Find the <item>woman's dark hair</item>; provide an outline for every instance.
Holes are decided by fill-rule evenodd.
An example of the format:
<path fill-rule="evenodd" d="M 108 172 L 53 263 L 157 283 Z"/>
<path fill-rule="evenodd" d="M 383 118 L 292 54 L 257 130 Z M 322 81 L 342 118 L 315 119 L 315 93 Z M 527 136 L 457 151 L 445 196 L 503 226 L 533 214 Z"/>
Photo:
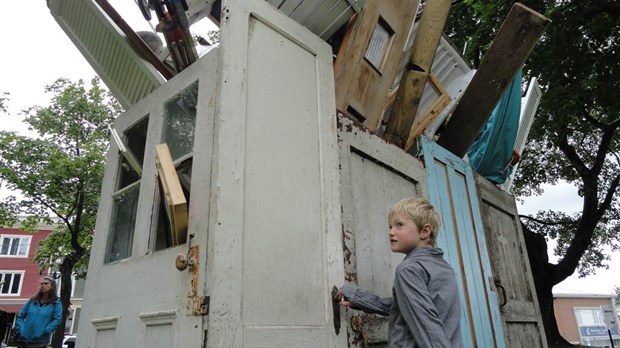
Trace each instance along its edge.
<path fill-rule="evenodd" d="M 39 290 L 36 294 L 31 297 L 32 302 L 43 304 L 48 303 L 52 303 L 58 298 L 57 293 L 57 284 L 53 277 L 48 276 L 44 276 L 40 279 L 42 281 L 46 280 L 50 282 L 52 286 L 52 289 L 50 290 L 49 297 L 44 299 L 43 297 L 42 299 L 42 294 L 40 288 Z"/>

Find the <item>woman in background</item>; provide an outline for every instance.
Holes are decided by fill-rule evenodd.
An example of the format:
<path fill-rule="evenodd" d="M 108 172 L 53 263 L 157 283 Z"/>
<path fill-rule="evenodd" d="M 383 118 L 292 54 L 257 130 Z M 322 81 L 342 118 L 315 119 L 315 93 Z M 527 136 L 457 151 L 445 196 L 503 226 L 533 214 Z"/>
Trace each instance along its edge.
<path fill-rule="evenodd" d="M 57 295 L 57 286 L 55 281 L 52 277 L 46 276 L 41 278 L 40 289 L 35 295 L 28 300 L 17 315 L 16 326 L 18 333 L 17 343 L 19 348 L 32 348 L 47 347 L 51 335 L 61 323 L 62 307 L 60 300 Z"/>

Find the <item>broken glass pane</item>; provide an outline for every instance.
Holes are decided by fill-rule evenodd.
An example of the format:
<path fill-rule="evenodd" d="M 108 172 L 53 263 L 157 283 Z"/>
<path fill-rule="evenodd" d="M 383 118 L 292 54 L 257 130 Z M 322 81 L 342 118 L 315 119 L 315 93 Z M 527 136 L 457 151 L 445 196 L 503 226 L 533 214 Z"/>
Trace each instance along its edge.
<path fill-rule="evenodd" d="M 173 161 L 192 152 L 194 139 L 198 90 L 198 82 L 195 82 L 166 103 L 164 110 L 164 119 L 162 139 L 162 143 L 167 143 L 172 157 Z"/>

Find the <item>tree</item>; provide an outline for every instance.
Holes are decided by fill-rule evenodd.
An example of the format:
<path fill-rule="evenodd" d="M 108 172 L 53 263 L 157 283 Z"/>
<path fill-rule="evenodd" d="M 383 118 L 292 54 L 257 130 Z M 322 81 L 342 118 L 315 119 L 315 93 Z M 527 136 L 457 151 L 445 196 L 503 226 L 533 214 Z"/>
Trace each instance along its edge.
<path fill-rule="evenodd" d="M 0 112 L 5 113 L 7 112 L 7 108 L 6 103 L 8 100 L 8 95 L 10 95 L 6 92 L 3 92 L 2 95 L 4 96 L 0 97 Z"/>
<path fill-rule="evenodd" d="M 18 215 L 28 215 L 22 225 L 24 229 L 35 232 L 39 222 L 56 223 L 57 227 L 40 245 L 35 258 L 43 267 L 51 260 L 61 260 L 59 267 L 63 312 L 62 321 L 54 336 L 53 347 L 60 347 L 69 308 L 73 274 L 84 277 L 94 229 L 109 135 L 106 127 L 120 110 L 120 106 L 100 84 L 99 78 L 94 78 L 87 90 L 83 81 L 73 82 L 61 78 L 45 89 L 52 94 L 50 106 L 44 107 L 35 106 L 24 111 L 24 122 L 29 125 L 29 129 L 38 132 L 38 137 L 34 138 L 5 131 L 0 132 L 0 177 L 12 191 L 19 192 L 22 197 L 11 196 L 0 204 L 0 226 L 13 225 Z"/>
<path fill-rule="evenodd" d="M 559 334 L 553 308 L 552 288 L 577 271 L 582 276 L 593 273 L 609 259 L 605 249 L 620 250 L 620 201 L 618 191 L 620 180 L 620 99 L 617 94 L 620 89 L 620 4 L 610 0 L 533 0 L 520 2 L 553 20 L 545 34 L 525 64 L 524 71 L 526 78 L 535 76 L 539 78 L 543 95 L 518 172 L 514 194 L 521 198 L 542 192 L 542 183 L 556 184 L 560 179 L 577 186 L 582 205 L 581 213 L 571 215 L 551 209 L 538 212 L 536 216 L 522 216 L 523 228 L 546 333 L 550 346 L 569 345 Z M 457 46 L 464 47 L 467 41 L 467 58 L 477 66 L 514 1 L 465 0 L 453 6 L 446 30 Z M 554 239 L 558 244 L 553 252 L 561 258 L 556 264 L 549 262 L 546 239 Z"/>

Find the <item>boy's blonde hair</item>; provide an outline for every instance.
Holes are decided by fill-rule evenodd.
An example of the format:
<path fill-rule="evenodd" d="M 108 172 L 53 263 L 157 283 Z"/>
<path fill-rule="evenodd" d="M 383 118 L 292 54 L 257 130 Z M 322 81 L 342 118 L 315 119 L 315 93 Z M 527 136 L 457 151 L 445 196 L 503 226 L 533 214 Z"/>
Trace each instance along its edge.
<path fill-rule="evenodd" d="M 426 223 L 431 226 L 431 231 L 429 239 L 429 245 L 435 246 L 441 220 L 439 212 L 436 208 L 425 199 L 419 199 L 409 198 L 407 199 L 403 199 L 395 203 L 390 210 L 388 216 L 388 222 L 390 222 L 395 214 L 403 212 L 415 223 L 417 228 L 421 231 Z"/>

